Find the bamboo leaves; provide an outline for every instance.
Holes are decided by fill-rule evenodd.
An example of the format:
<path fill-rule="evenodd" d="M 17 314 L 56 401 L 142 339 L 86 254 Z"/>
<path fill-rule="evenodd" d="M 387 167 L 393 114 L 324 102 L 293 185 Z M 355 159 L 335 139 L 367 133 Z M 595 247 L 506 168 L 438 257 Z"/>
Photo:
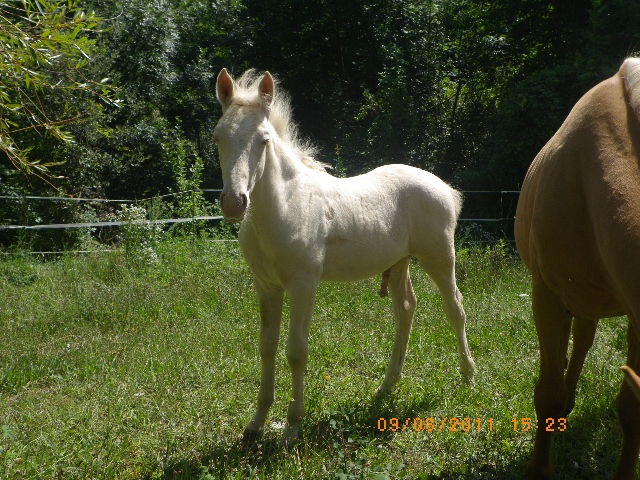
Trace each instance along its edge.
<path fill-rule="evenodd" d="M 91 79 L 88 69 L 101 19 L 93 13 L 87 13 L 80 9 L 77 0 L 23 0 L 10 2 L 0 1 L 0 149 L 14 168 L 41 176 L 50 177 L 49 164 L 29 160 L 29 148 L 21 145 L 21 133 L 34 130 L 39 134 L 66 143 L 73 142 L 73 137 L 64 129 L 68 124 L 82 120 L 82 112 L 67 108 L 61 113 L 50 108 L 45 98 L 55 91 L 61 91 L 70 96 L 88 95 L 113 106 L 118 103 L 106 79 L 99 81 Z"/>

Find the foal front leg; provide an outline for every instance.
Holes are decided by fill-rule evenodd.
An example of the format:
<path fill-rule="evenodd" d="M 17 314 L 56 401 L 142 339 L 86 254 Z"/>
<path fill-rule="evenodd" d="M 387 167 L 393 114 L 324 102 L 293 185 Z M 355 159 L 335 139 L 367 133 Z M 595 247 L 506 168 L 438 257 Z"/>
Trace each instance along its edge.
<path fill-rule="evenodd" d="M 284 435 L 285 441 L 294 442 L 298 440 L 300 435 L 300 426 L 304 413 L 304 374 L 306 369 L 308 357 L 308 343 L 309 329 L 317 284 L 317 280 L 308 278 L 296 278 L 287 289 L 290 300 L 290 316 L 289 333 L 287 349 L 287 357 L 292 375 L 292 399 L 288 405 L 287 425 Z"/>
<path fill-rule="evenodd" d="M 243 441 L 253 441 L 261 436 L 269 409 L 274 401 L 275 361 L 279 337 L 282 313 L 283 297 L 283 292 L 281 288 L 267 286 L 257 281 L 255 283 L 260 306 L 261 327 L 260 335 L 261 379 L 256 412 L 243 433 Z"/>

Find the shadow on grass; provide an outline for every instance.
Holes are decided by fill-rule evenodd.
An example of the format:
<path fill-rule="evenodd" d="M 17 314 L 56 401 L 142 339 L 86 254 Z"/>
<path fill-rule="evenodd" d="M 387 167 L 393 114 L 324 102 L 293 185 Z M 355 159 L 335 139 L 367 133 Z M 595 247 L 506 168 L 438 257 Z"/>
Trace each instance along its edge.
<path fill-rule="evenodd" d="M 377 427 L 378 418 L 412 418 L 418 413 L 437 409 L 433 399 L 425 399 L 398 406 L 392 397 L 385 400 L 362 403 L 343 403 L 336 410 L 324 412 L 312 420 L 313 415 L 310 411 L 303 426 L 304 437 L 296 446 L 287 446 L 281 441 L 280 433 L 269 429 L 261 440 L 247 447 L 239 440 L 218 442 L 199 459 L 185 459 L 167 466 L 162 477 L 166 480 L 269 477 L 273 473 L 279 473 L 292 454 L 305 459 L 305 452 L 329 452 L 329 459 L 349 449 L 353 452 L 371 445 L 389 445 L 396 433 L 388 428 L 382 432 Z M 555 434 L 554 454 L 557 479 L 586 479 L 609 478 L 616 467 L 621 446 L 620 432 L 613 405 L 584 406 L 568 418 L 569 427 L 568 431 Z M 488 435 L 474 444 L 474 448 L 454 470 L 434 474 L 402 475 L 389 475 L 388 478 L 414 478 L 418 480 L 460 479 L 465 480 L 523 480 L 533 443 L 533 434 L 529 442 L 523 442 L 515 449 L 517 453 L 505 454 L 501 436 Z M 334 474 L 318 472 L 314 477 L 334 478 Z M 368 478 L 368 476 L 349 476 L 343 478 Z M 227 477 L 232 471 L 236 474 Z"/>
<path fill-rule="evenodd" d="M 569 415 L 568 420 L 569 427 L 566 432 L 556 433 L 554 443 L 554 456 L 556 464 L 556 470 L 558 478 L 607 479 L 612 477 L 618 463 L 622 447 L 622 432 L 617 419 L 615 403 L 600 405 L 587 405 L 583 403 L 578 410 Z"/>
<path fill-rule="evenodd" d="M 304 451 L 334 451 L 348 449 L 355 450 L 365 445 L 375 442 L 383 445 L 390 442 L 395 432 L 389 429 L 380 432 L 377 427 L 378 418 L 406 418 L 414 416 L 416 412 L 421 412 L 435 408 L 434 400 L 426 399 L 409 404 L 399 408 L 394 401 L 394 396 L 379 401 L 372 399 L 366 403 L 345 403 L 340 405 L 334 411 L 326 411 L 314 416 L 312 412 L 308 412 L 302 428 L 303 437 L 299 443 L 294 446 L 287 446 L 281 439 L 281 433 L 267 429 L 263 438 L 254 444 L 247 446 L 239 438 L 234 441 L 221 441 L 216 444 L 197 461 L 186 459 L 167 466 L 162 477 L 166 480 L 196 479 L 206 477 L 207 473 L 214 478 L 222 478 L 230 471 L 243 472 L 241 478 L 248 478 L 257 473 L 267 477 L 281 466 L 294 453 Z"/>
<path fill-rule="evenodd" d="M 615 471 L 621 450 L 621 431 L 616 418 L 615 408 L 612 404 L 595 406 L 583 404 L 579 411 L 575 411 L 567 417 L 568 430 L 554 433 L 553 455 L 555 466 L 555 480 L 567 480 L 610 479 Z M 468 474 L 454 473 L 444 473 L 439 476 L 425 476 L 424 479 L 432 480 L 441 479 L 488 480 L 513 480 L 526 478 L 526 468 L 532 452 L 534 436 L 532 432 L 530 443 L 520 450 L 519 458 L 505 459 L 490 466 L 480 467 L 479 471 Z M 474 452 L 470 460 L 487 458 L 495 455 L 495 450 L 482 452 Z"/>

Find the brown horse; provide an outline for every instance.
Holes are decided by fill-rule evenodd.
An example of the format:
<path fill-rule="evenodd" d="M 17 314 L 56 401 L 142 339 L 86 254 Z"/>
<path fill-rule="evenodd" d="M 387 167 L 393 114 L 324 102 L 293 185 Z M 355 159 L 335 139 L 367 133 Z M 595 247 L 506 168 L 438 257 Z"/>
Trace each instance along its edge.
<path fill-rule="evenodd" d="M 556 419 L 567 414 L 573 407 L 577 381 L 586 355 L 593 342 L 598 319 L 622 315 L 628 315 L 628 366 L 640 372 L 640 58 L 628 58 L 615 75 L 594 87 L 580 99 L 560 128 L 535 158 L 526 175 L 517 209 L 515 229 L 517 247 L 532 276 L 532 306 L 540 347 L 540 375 L 535 388 L 535 408 L 541 426 L 547 418 Z M 640 401 L 634 394 L 631 381 L 623 384 L 617 400 L 620 421 L 624 436 L 622 453 L 615 479 L 634 479 L 640 446 Z M 551 433 L 540 427 L 536 434 L 534 451 L 529 475 L 533 478 L 550 478 L 552 471 L 550 456 Z M 573 333 L 573 349 L 566 376 L 563 372 L 571 329 Z"/>

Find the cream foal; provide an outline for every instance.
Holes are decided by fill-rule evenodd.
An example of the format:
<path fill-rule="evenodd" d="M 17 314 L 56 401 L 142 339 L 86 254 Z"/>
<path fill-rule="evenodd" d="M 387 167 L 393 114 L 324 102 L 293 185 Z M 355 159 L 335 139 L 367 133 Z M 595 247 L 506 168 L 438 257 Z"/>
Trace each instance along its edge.
<path fill-rule="evenodd" d="M 290 297 L 290 315 L 287 357 L 292 373 L 293 398 L 289 404 L 285 439 L 297 439 L 303 414 L 303 379 L 308 357 L 308 335 L 316 288 L 321 280 L 348 281 L 367 278 L 388 270 L 383 285 L 388 282 L 396 324 L 395 341 L 384 380 L 377 392 L 379 396 L 390 392 L 400 379 L 416 304 L 409 274 L 410 257 L 415 256 L 437 285 L 443 297 L 446 315 L 456 334 L 462 374 L 469 381 L 473 379 L 474 365 L 467 343 L 462 297 L 456 285 L 455 272 L 454 230 L 461 205 L 460 195 L 432 173 L 404 165 L 388 165 L 353 178 L 336 178 L 325 172 L 324 166 L 312 158 L 312 150 L 298 140 L 287 97 L 280 93 L 276 94 L 274 80 L 268 72 L 259 78 L 248 72 L 235 82 L 224 68 L 217 78 L 217 97 L 224 111 L 213 133 L 218 148 L 224 186 L 220 205 L 227 220 L 241 222 L 239 240 L 242 251 L 253 273 L 261 314 L 260 351 L 262 367 L 257 409 L 244 434 L 245 440 L 256 438 L 262 431 L 268 411 L 274 400 L 275 357 L 279 338 L 284 292 Z"/>

